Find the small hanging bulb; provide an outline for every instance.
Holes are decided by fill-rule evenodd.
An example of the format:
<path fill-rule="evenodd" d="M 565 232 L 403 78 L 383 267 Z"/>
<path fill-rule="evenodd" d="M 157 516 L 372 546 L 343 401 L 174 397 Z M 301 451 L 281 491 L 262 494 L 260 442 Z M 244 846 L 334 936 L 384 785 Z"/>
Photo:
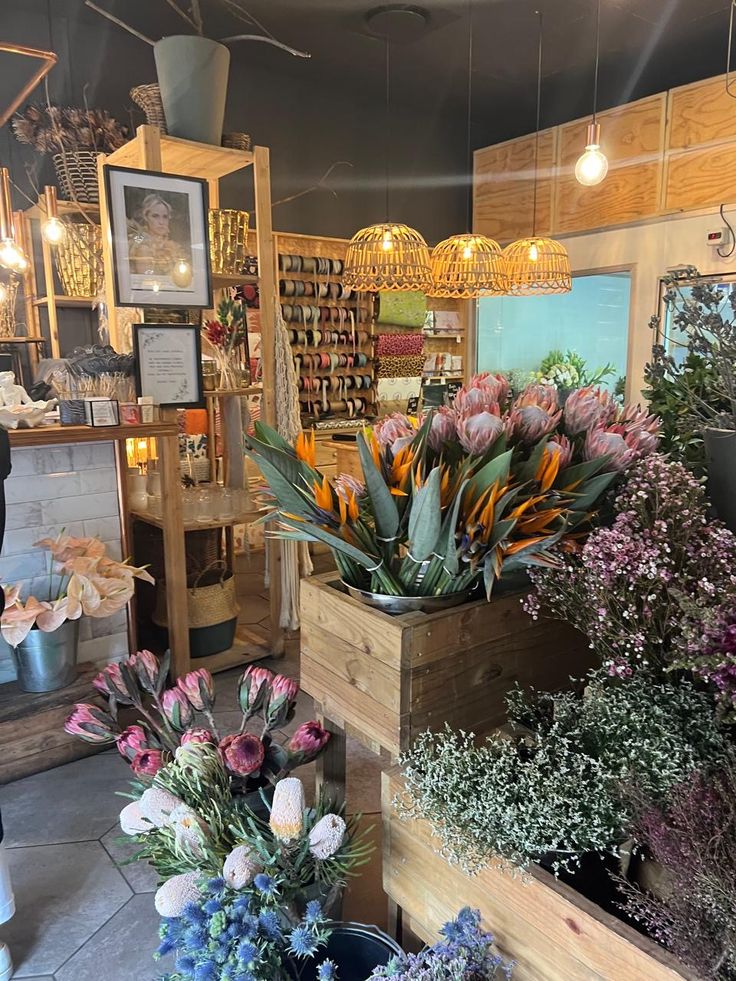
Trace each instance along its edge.
<path fill-rule="evenodd" d="M 392 232 L 390 227 L 386 227 L 383 234 L 382 245 L 382 249 L 387 252 L 392 251 L 394 246 Z"/>
<path fill-rule="evenodd" d="M 472 245 L 469 240 L 468 243 L 464 246 L 462 254 L 462 258 L 465 260 L 471 260 L 473 257 L 473 249 Z"/>
<path fill-rule="evenodd" d="M 575 167 L 575 178 L 582 186 L 594 186 L 602 182 L 608 173 L 608 161 L 605 155 L 600 151 L 600 123 L 591 123 L 588 128 L 586 148 L 584 152 L 577 161 Z"/>
<path fill-rule="evenodd" d="M 29 269 L 29 264 L 28 260 L 24 254 L 18 248 L 18 253 L 15 266 L 15 271 L 21 274 L 25 273 Z"/>
<path fill-rule="evenodd" d="M 529 260 L 532 262 L 536 262 L 538 259 L 538 249 L 536 241 L 532 241 L 529 250 Z"/>
<path fill-rule="evenodd" d="M 56 188 L 47 184 L 44 189 L 46 219 L 42 224 L 42 234 L 45 240 L 51 245 L 59 245 L 64 239 L 66 235 L 66 230 L 58 215 Z"/>
<path fill-rule="evenodd" d="M 27 261 L 13 239 L 5 239 L 0 245 L 0 264 L 11 270 L 23 271 L 27 266 Z"/>

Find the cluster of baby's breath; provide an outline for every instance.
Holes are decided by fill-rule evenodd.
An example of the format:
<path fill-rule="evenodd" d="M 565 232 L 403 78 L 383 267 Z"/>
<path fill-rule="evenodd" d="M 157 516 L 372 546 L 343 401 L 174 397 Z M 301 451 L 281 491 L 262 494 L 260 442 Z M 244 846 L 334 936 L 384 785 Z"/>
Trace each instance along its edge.
<path fill-rule="evenodd" d="M 427 818 L 441 840 L 445 856 L 471 873 L 494 857 L 521 868 L 546 855 L 555 868 L 572 867 L 583 852 L 611 850 L 626 837 L 630 814 L 620 788 L 633 780 L 656 801 L 674 784 L 725 753 L 725 741 L 708 697 L 684 681 L 677 685 L 658 683 L 642 675 L 623 683 L 612 683 L 600 673 L 590 675 L 584 696 L 571 693 L 546 694 L 517 692 L 509 701 L 510 722 L 527 727 L 519 737 L 494 736 L 479 746 L 471 735 L 450 731 L 421 735 L 410 752 L 402 758 L 407 792 L 396 804 L 402 816 Z"/>

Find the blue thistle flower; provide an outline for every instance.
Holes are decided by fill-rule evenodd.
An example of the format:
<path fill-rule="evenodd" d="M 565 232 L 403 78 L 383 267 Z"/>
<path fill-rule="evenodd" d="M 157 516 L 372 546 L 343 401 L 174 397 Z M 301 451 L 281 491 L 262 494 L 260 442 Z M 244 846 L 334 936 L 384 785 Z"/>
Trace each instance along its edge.
<path fill-rule="evenodd" d="M 307 957 L 312 955 L 317 950 L 318 942 L 313 933 L 305 925 L 299 925 L 292 930 L 289 939 L 289 951 L 299 957 Z"/>
<path fill-rule="evenodd" d="M 268 897 L 272 897 L 276 895 L 277 891 L 277 885 L 274 878 L 264 873 L 259 873 L 253 880 L 255 887 L 264 895 Z"/>
<path fill-rule="evenodd" d="M 207 889 L 211 894 L 219 896 L 225 891 L 226 885 L 224 878 L 220 877 L 216 877 L 207 882 Z"/>
<path fill-rule="evenodd" d="M 182 974 L 189 975 L 193 974 L 196 966 L 195 958 L 187 953 L 177 958 L 175 964 L 176 970 Z"/>
<path fill-rule="evenodd" d="M 215 964 L 211 962 L 205 962 L 197 967 L 194 974 L 194 981 L 219 981 L 218 974 L 219 973 Z"/>
<path fill-rule="evenodd" d="M 182 914 L 182 919 L 188 923 L 194 925 L 201 925 L 206 924 L 207 916 L 201 905 L 193 902 L 191 902 L 186 905 Z"/>
<path fill-rule="evenodd" d="M 215 898 L 211 898 L 205 902 L 203 907 L 206 913 L 212 916 L 217 913 L 222 911 L 223 906 L 219 899 Z"/>
<path fill-rule="evenodd" d="M 322 904 L 317 900 L 311 900 L 306 905 L 306 907 L 304 919 L 307 924 L 312 925 L 322 920 L 323 916 Z"/>
<path fill-rule="evenodd" d="M 264 910 L 259 914 L 258 921 L 263 932 L 271 939 L 280 939 L 282 933 L 281 924 L 277 913 L 273 910 Z"/>
<path fill-rule="evenodd" d="M 319 966 L 317 972 L 317 981 L 336 981 L 337 977 L 337 966 L 332 960 L 324 960 Z"/>
<path fill-rule="evenodd" d="M 242 966 L 247 967 L 258 958 L 259 950 L 254 944 L 247 940 L 243 940 L 238 947 L 238 959 Z"/>

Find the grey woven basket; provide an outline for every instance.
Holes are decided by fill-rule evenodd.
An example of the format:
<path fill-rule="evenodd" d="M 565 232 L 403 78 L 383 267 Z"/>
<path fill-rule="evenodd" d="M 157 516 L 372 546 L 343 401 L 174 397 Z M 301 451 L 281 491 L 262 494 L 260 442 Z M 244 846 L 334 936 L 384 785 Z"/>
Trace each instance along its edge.
<path fill-rule="evenodd" d="M 152 83 L 135 86 L 130 91 L 130 96 L 137 105 L 144 111 L 148 125 L 158 126 L 162 134 L 167 134 L 167 127 L 162 100 L 158 83 Z"/>

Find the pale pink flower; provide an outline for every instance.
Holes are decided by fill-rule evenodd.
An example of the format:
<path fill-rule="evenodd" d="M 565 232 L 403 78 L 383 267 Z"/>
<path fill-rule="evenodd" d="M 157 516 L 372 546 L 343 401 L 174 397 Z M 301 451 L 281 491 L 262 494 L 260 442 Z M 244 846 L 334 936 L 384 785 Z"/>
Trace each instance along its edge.
<path fill-rule="evenodd" d="M 265 703 L 274 675 L 270 670 L 251 664 L 244 672 L 239 682 L 238 689 L 238 698 L 241 709 L 246 718 L 250 718 Z"/>
<path fill-rule="evenodd" d="M 616 404 L 609 393 L 599 387 L 587 386 L 571 392 L 564 404 L 564 427 L 568 434 L 573 435 L 606 425 L 613 420 L 616 412 Z"/>
<path fill-rule="evenodd" d="M 561 411 L 550 411 L 541 405 L 532 403 L 513 408 L 508 418 L 508 424 L 515 437 L 525 443 L 535 443 L 555 429 L 561 416 Z"/>
<path fill-rule="evenodd" d="M 545 410 L 548 414 L 552 414 L 558 410 L 558 396 L 556 386 L 537 383 L 528 384 L 513 403 L 513 408 L 521 408 L 529 406 L 537 406 Z"/>
<path fill-rule="evenodd" d="M 85 703 L 80 703 L 75 705 L 73 710 L 64 723 L 64 729 L 68 734 L 76 736 L 88 742 L 100 744 L 114 742 L 116 737 L 113 720 L 108 713 L 94 705 Z"/>
<path fill-rule="evenodd" d="M 194 711 L 186 695 L 178 688 L 172 688 L 163 692 L 161 699 L 161 707 L 166 718 L 176 730 L 182 731 L 188 728 L 194 720 Z"/>
<path fill-rule="evenodd" d="M 157 657 L 151 651 L 143 649 L 130 656 L 125 663 L 127 667 L 135 671 L 144 689 L 151 693 L 159 691 L 162 684 L 161 671 L 161 666 Z"/>
<path fill-rule="evenodd" d="M 468 384 L 459 389 L 453 401 L 453 407 L 457 413 L 466 416 L 477 414 L 481 412 L 490 412 L 497 414 L 495 408 L 505 403 L 508 397 L 509 387 L 507 380 L 502 375 L 495 375 L 488 372 L 473 376 Z"/>
<path fill-rule="evenodd" d="M 549 440 L 546 445 L 547 451 L 558 454 L 559 458 L 559 471 L 563 470 L 569 466 L 572 458 L 572 447 L 569 440 L 566 436 L 558 436 Z"/>
<path fill-rule="evenodd" d="M 428 436 L 428 441 L 431 448 L 437 452 L 442 450 L 445 443 L 454 441 L 456 437 L 457 414 L 455 410 L 442 405 L 433 413 Z"/>
<path fill-rule="evenodd" d="M 289 752 L 299 758 L 299 765 L 311 761 L 319 755 L 330 740 L 330 733 L 326 730 L 316 721 L 308 721 L 299 726 L 291 737 L 287 745 Z"/>
<path fill-rule="evenodd" d="M 216 745 L 217 741 L 213 733 L 208 729 L 200 727 L 195 727 L 184 732 L 181 737 L 180 742 L 180 746 L 185 746 L 191 744 L 204 744 L 208 743 Z"/>
<path fill-rule="evenodd" d="M 201 668 L 190 672 L 186 675 L 178 679 L 177 684 L 181 691 L 186 695 L 194 709 L 198 711 L 209 711 L 214 703 L 215 694 L 212 676 L 206 669 Z"/>
<path fill-rule="evenodd" d="M 460 444 L 466 452 L 475 455 L 482 455 L 495 443 L 504 430 L 504 424 L 499 415 L 487 411 L 483 411 L 469 416 L 461 416 L 457 421 L 457 434 Z"/>
<path fill-rule="evenodd" d="M 111 663 L 104 668 L 93 680 L 94 687 L 102 694 L 108 697 L 114 697 L 117 701 L 130 704 L 131 700 L 122 677 L 120 666 L 118 663 Z"/>
<path fill-rule="evenodd" d="M 150 748 L 148 736 L 144 729 L 138 725 L 131 725 L 118 735 L 116 739 L 117 748 L 121 755 L 130 762 L 135 758 L 138 753 Z"/>
<path fill-rule="evenodd" d="M 272 679 L 264 714 L 268 730 L 280 727 L 293 716 L 299 691 L 299 684 L 294 680 L 282 675 L 278 675 Z"/>
<path fill-rule="evenodd" d="M 35 624 L 37 616 L 44 611 L 45 606 L 33 596 L 29 596 L 24 605 L 15 592 L 14 602 L 7 604 L 0 620 L 0 631 L 4 640 L 12 647 L 17 647 L 25 638 Z"/>
<path fill-rule="evenodd" d="M 390 447 L 394 455 L 415 438 L 416 431 L 408 418 L 400 413 L 394 413 L 379 420 L 373 425 L 373 430 L 380 447 Z"/>

